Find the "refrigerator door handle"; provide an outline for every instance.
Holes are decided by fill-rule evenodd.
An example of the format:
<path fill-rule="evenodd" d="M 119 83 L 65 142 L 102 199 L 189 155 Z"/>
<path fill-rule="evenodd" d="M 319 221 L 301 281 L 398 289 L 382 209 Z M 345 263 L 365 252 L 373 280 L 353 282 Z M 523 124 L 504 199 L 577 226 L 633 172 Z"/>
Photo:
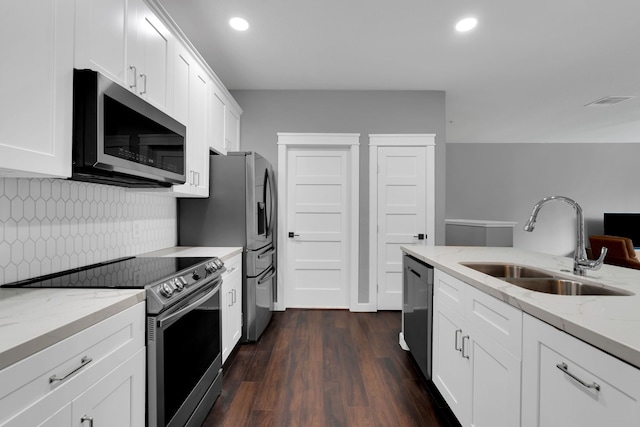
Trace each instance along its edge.
<path fill-rule="evenodd" d="M 257 260 L 258 258 L 259 260 L 274 254 L 276 252 L 276 248 L 272 246 L 272 247 L 261 253 L 257 256 Z"/>
<path fill-rule="evenodd" d="M 276 269 L 273 267 L 271 267 L 262 278 L 259 278 L 257 282 L 257 285 L 261 285 L 266 282 L 272 279 L 276 274 Z"/>
<path fill-rule="evenodd" d="M 272 182 L 270 174 L 270 170 L 268 167 L 265 171 L 264 186 L 264 190 L 263 199 L 268 205 L 268 211 L 266 215 L 266 232 L 267 236 L 271 236 L 273 229 L 273 223 L 274 209 L 275 199 L 274 190 L 275 190 L 272 186 Z M 267 194 L 269 197 L 269 202 L 267 203 Z"/>

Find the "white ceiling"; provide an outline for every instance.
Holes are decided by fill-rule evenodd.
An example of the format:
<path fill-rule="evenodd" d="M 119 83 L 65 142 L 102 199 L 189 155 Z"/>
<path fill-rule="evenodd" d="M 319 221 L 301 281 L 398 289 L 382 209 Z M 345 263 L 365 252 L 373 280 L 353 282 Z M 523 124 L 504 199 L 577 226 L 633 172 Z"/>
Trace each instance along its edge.
<path fill-rule="evenodd" d="M 479 1 L 457 0 L 159 0 L 229 89 L 386 90 L 446 90 L 447 142 L 640 142 L 640 0 L 487 0 Z M 456 33 L 453 28 L 458 18 L 474 14 L 479 20 L 478 28 L 466 34 Z M 602 97 L 627 95 L 637 98 L 609 107 L 583 107 Z M 251 28 L 245 33 L 236 32 L 227 25 L 232 16 L 242 16 L 250 22 Z"/>

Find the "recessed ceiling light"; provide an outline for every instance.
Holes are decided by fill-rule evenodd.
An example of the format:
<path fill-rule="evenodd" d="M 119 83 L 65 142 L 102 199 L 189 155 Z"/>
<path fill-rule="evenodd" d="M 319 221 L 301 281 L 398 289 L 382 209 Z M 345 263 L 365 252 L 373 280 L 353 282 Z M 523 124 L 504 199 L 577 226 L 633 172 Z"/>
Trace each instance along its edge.
<path fill-rule="evenodd" d="M 236 17 L 235 17 L 230 19 L 229 24 L 232 28 L 238 31 L 245 31 L 249 28 L 249 24 L 244 18 Z"/>
<path fill-rule="evenodd" d="M 466 32 L 471 30 L 476 27 L 477 23 L 478 23 L 477 19 L 472 17 L 468 17 L 461 20 L 456 24 L 455 29 L 459 32 Z"/>

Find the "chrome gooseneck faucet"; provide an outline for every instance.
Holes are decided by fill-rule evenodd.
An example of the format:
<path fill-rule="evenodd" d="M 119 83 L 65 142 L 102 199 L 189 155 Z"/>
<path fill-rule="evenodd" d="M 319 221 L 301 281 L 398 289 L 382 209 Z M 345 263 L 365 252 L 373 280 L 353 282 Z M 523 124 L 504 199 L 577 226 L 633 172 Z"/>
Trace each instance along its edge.
<path fill-rule="evenodd" d="M 574 260 L 573 273 L 582 276 L 586 276 L 586 270 L 597 270 L 601 267 L 607 252 L 607 248 L 603 247 L 598 260 L 591 260 L 587 258 L 585 246 L 585 232 L 583 212 L 579 204 L 570 198 L 562 196 L 548 196 L 539 201 L 534 207 L 531 215 L 524 227 L 524 230 L 529 232 L 533 231 L 539 210 L 547 202 L 556 200 L 565 202 L 571 205 L 575 209 L 577 216 L 577 237 L 576 248 L 574 252 Z"/>

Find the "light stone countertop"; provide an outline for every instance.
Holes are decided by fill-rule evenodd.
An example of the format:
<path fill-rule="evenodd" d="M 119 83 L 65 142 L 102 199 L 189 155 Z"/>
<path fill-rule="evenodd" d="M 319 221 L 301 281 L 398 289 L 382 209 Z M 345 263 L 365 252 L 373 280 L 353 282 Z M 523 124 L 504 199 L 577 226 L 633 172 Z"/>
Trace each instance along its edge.
<path fill-rule="evenodd" d="M 145 301 L 145 291 L 138 289 L 25 289 L 0 287 L 0 370 L 97 323 L 138 303 Z"/>
<path fill-rule="evenodd" d="M 604 265 L 598 271 L 588 271 L 586 277 L 572 275 L 573 262 L 571 258 L 521 250 L 515 248 L 402 245 L 402 251 L 419 259 L 481 290 L 618 358 L 640 368 L 640 270 Z M 593 282 L 630 291 L 636 294 L 631 296 L 563 296 L 543 293 L 527 290 L 461 265 L 460 262 L 505 262 L 542 269 L 558 275 L 580 280 Z"/>
<path fill-rule="evenodd" d="M 169 256 L 178 257 L 218 257 L 223 261 L 227 261 L 237 254 L 242 253 L 243 249 L 242 247 L 199 247 L 177 246 L 137 255 L 139 257 L 165 257 Z"/>
<path fill-rule="evenodd" d="M 145 301 L 145 291 L 141 289 L 88 289 L 84 288 L 64 289 L 34 289 L 4 288 L 0 287 L 0 369 L 4 368 L 136 304 Z M 225 261 L 242 252 L 242 247 L 173 247 L 139 255 L 137 257 L 169 256 L 182 257 L 211 257 L 216 256 Z"/>

